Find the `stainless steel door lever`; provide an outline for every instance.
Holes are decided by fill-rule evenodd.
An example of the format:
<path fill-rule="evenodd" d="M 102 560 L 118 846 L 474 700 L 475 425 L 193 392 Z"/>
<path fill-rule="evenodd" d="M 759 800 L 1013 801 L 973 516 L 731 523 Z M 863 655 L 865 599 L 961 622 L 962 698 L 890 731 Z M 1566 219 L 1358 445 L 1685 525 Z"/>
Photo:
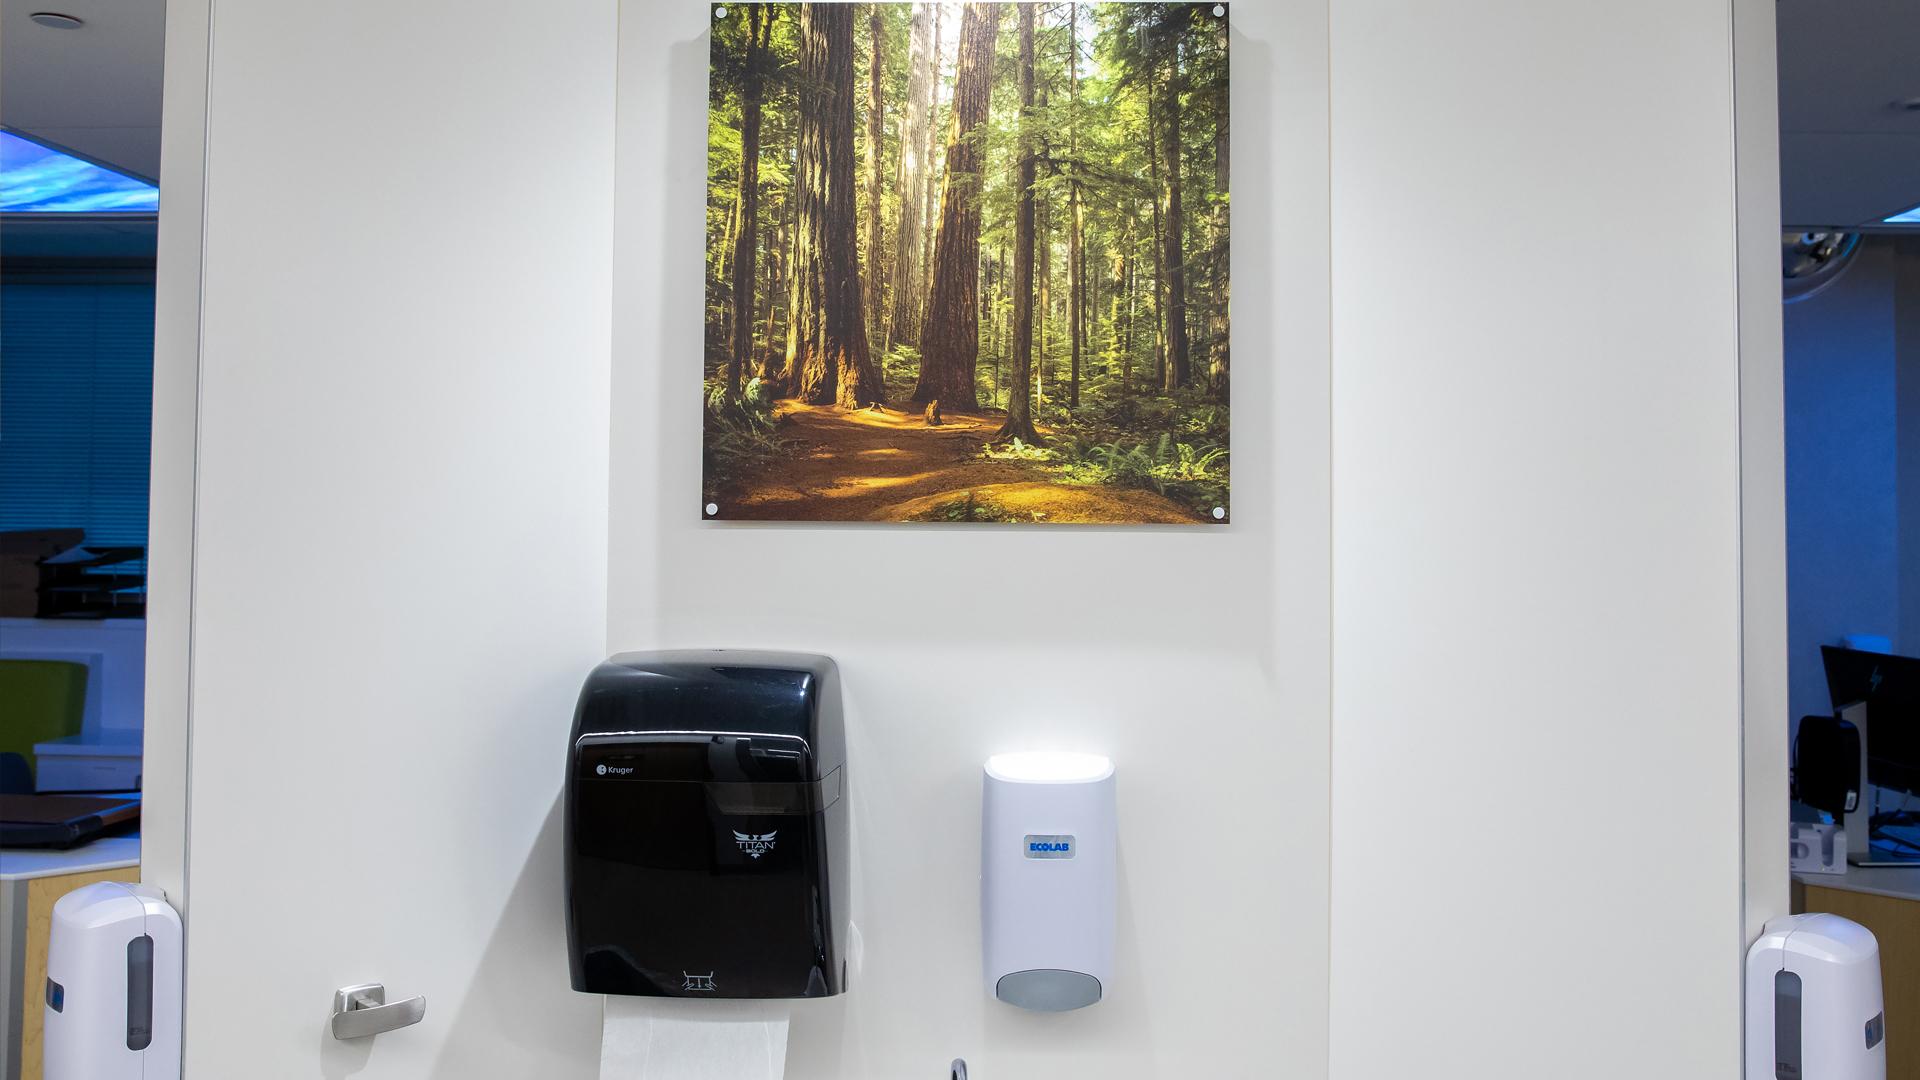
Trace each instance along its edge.
<path fill-rule="evenodd" d="M 419 1023 L 424 1016 L 426 1005 L 424 996 L 417 996 L 388 1004 L 383 983 L 371 983 L 342 988 L 335 992 L 330 1030 L 334 1038 L 342 1040 L 359 1039 Z"/>

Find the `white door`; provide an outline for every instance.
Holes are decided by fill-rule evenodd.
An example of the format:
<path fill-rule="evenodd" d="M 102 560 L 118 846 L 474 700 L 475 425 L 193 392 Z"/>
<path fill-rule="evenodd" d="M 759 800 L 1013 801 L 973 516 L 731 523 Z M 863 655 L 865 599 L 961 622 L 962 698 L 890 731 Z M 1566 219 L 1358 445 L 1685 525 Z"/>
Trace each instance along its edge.
<path fill-rule="evenodd" d="M 174 235 L 161 276 L 200 264 L 197 392 L 162 385 L 161 408 L 197 403 L 190 552 L 156 543 L 156 603 L 180 611 L 167 582 L 192 582 L 185 710 L 156 701 L 154 747 L 186 746 L 186 794 L 156 785 L 148 875 L 184 902 L 188 923 L 185 1061 L 187 1077 L 582 1077 L 596 1075 L 600 1000 L 568 989 L 560 901 L 558 793 L 574 693 L 605 644 L 614 8 L 610 0 L 556 0 L 533 7 L 467 0 L 222 4 L 175 0 L 168 61 L 171 92 L 204 77 L 205 128 L 168 127 L 169 176 L 190 176 L 183 158 L 204 135 L 202 247 Z M 328 1034 L 333 990 L 369 981 L 428 1003 L 421 1024 L 350 1044 Z M 184 424 L 178 409 L 164 418 L 161 455 Z M 171 206 L 201 197 L 186 184 L 163 194 Z M 163 309 L 162 332 L 194 323 Z M 178 459 L 156 464 L 156 478 L 182 474 Z M 156 657 L 180 644 L 157 631 Z"/>

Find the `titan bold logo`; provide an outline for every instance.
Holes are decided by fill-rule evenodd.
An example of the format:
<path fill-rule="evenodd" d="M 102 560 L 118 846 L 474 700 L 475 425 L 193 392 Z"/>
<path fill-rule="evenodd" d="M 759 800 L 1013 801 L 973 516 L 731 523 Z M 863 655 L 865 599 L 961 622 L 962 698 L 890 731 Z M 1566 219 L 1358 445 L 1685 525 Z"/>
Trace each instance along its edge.
<path fill-rule="evenodd" d="M 1023 837 L 1024 857 L 1032 859 L 1071 859 L 1075 857 L 1075 836 L 1068 834 L 1030 834 Z"/>
<path fill-rule="evenodd" d="M 757 859 L 774 848 L 777 830 L 762 834 L 746 834 L 736 830 L 733 834 L 739 850 L 753 859 Z"/>
<path fill-rule="evenodd" d="M 683 991 L 702 991 L 717 992 L 717 987 L 714 980 L 714 972 L 703 974 L 691 974 L 683 970 Z"/>

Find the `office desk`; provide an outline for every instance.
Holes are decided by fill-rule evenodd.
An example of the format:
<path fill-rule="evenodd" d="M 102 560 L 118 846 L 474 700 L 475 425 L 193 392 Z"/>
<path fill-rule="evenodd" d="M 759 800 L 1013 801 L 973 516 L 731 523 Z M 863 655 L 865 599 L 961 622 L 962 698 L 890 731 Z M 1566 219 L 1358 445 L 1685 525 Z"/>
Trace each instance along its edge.
<path fill-rule="evenodd" d="M 48 940 L 53 903 L 70 891 L 101 880 L 137 881 L 139 877 L 139 839 L 138 834 L 103 838 L 67 851 L 35 849 L 0 849 L 0 973 L 0 1060 L 0 1076 L 10 1080 L 41 1080 L 41 1043 Z"/>
<path fill-rule="evenodd" d="M 1792 888 L 1793 912 L 1827 912 L 1850 919 L 1872 930 L 1879 942 L 1887 1028 L 1888 1080 L 1920 1080 L 1920 867 L 1853 867 L 1844 875 L 1794 874 Z"/>

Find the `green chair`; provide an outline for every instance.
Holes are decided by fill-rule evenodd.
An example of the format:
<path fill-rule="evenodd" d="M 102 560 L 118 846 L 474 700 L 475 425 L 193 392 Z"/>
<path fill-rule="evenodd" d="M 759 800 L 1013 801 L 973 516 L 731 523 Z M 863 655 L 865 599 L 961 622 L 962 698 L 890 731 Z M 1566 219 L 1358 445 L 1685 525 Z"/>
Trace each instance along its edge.
<path fill-rule="evenodd" d="M 0 753 L 14 752 L 33 764 L 35 744 L 80 734 L 84 714 L 88 670 L 85 664 L 61 661 L 0 659 Z"/>

